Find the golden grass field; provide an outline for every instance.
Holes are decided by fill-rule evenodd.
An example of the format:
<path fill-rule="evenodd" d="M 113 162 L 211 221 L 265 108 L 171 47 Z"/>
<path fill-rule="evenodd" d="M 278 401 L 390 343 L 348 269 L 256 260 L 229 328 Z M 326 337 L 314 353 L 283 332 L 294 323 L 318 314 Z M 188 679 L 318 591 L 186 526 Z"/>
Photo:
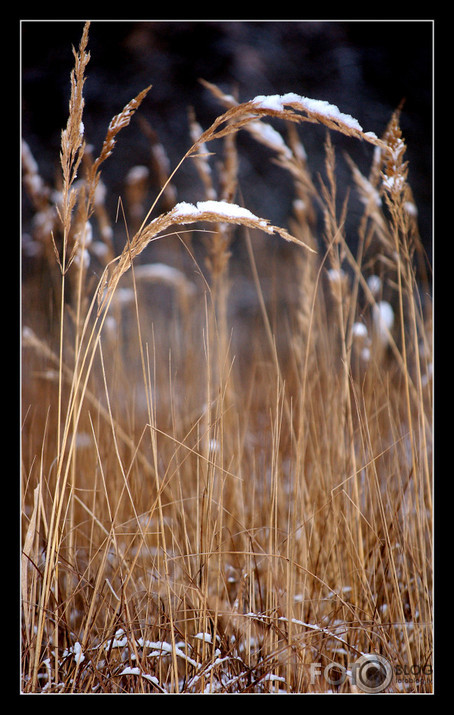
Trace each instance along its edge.
<path fill-rule="evenodd" d="M 386 693 L 432 692 L 432 332 L 431 273 L 420 238 L 397 108 L 380 139 L 334 106 L 291 94 L 240 101 L 205 82 L 206 90 L 219 100 L 219 117 L 205 130 L 198 125 L 195 107 L 188 118 L 192 144 L 176 169 L 167 174 L 164 159 L 156 164 L 162 188 L 151 206 L 143 204 L 149 176 L 139 167 L 126 178 L 118 219 L 124 226 L 124 248 L 118 252 L 111 236 L 115 219 L 105 207 L 104 162 L 113 162 L 123 127 L 137 123 L 145 95 L 151 107 L 153 90 L 147 87 L 112 119 L 99 155 L 86 144 L 83 123 L 89 40 L 88 22 L 74 56 L 68 123 L 61 136 L 60 183 L 50 188 L 40 176 L 39 159 L 23 144 L 23 187 L 34 211 L 32 241 L 40 268 L 22 286 L 22 602 L 21 689 L 22 693 L 166 694 L 364 693 L 351 665 L 367 654 L 379 654 L 393 667 Z M 286 227 L 274 226 L 242 204 L 236 139 L 239 132 L 265 148 L 294 182 L 293 212 Z M 364 145 L 370 157 L 367 176 L 350 159 L 351 191 L 362 199 L 363 213 L 357 224 L 357 248 L 352 252 L 345 227 L 350 205 L 337 200 L 335 135 L 339 132 Z M 313 175 L 303 145 L 307 123 L 324 126 L 325 167 L 319 176 Z M 173 200 L 172 183 L 182 163 L 191 163 L 201 190 L 198 204 Z M 256 310 L 232 311 L 241 278 L 233 248 L 240 244 Z"/>

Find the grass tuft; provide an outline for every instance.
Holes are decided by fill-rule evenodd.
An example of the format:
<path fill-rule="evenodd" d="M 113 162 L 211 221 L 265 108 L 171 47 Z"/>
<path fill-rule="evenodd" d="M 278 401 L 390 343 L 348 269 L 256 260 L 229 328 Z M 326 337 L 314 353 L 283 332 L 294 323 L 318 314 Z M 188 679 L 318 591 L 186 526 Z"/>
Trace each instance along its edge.
<path fill-rule="evenodd" d="M 224 109 L 206 131 L 199 126 L 194 109 L 187 112 L 191 146 L 173 171 L 155 133 L 141 115 L 140 106 L 151 88 L 144 89 L 111 120 L 99 156 L 94 160 L 85 137 L 83 120 L 89 32 L 88 22 L 74 57 L 68 123 L 61 136 L 61 184 L 58 192 L 44 184 L 29 144 L 23 146 L 23 184 L 34 210 L 31 244 L 38 268 L 23 285 L 22 486 L 22 692 L 27 693 L 151 694 L 364 692 L 365 681 L 352 677 L 352 665 L 371 653 L 385 658 L 393 672 L 386 693 L 432 692 L 432 382 L 430 275 L 419 234 L 397 108 L 381 139 L 330 104 L 290 94 L 241 102 L 205 81 L 204 85 Z M 242 205 L 236 135 L 243 130 L 293 179 L 294 203 L 287 227 L 275 226 Z M 141 129 L 150 142 L 150 167 L 138 167 L 125 177 L 124 246 L 118 250 L 105 200 L 104 161 L 115 161 L 115 144 L 136 113 Z M 348 198 L 339 206 L 334 135 L 338 132 L 371 147 L 371 169 L 366 175 L 348 158 L 353 186 L 364 206 L 356 228 L 356 251 L 351 250 Z M 325 167 L 315 178 L 302 143 L 307 122 L 326 128 Z M 201 188 L 196 204 L 175 200 L 174 183 L 183 161 L 189 163 Z M 150 182 L 157 181 L 161 189 L 148 209 L 146 203 Z M 234 253 L 241 245 L 242 273 Z M 279 254 L 271 252 L 278 241 L 286 248 Z M 246 294 L 239 289 L 248 274 Z M 248 311 L 240 307 L 249 295 Z"/>

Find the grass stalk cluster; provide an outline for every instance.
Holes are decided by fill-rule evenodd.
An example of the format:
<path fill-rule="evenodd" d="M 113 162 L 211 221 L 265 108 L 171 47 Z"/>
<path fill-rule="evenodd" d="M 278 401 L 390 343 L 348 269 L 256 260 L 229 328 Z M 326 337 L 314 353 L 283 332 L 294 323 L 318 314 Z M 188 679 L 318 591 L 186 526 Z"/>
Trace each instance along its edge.
<path fill-rule="evenodd" d="M 170 173 L 156 135 L 142 118 L 161 191 L 146 208 L 148 173 L 143 167 L 125 178 L 125 242 L 118 252 L 104 198 L 103 163 L 115 160 L 115 145 L 152 89 L 146 88 L 112 119 L 97 159 L 84 136 L 84 87 L 89 59 L 87 22 L 74 58 L 68 123 L 61 136 L 61 185 L 58 192 L 45 185 L 28 145 L 23 150 L 23 186 L 35 211 L 32 240 L 41 270 L 23 287 L 22 430 L 22 689 L 23 693 L 157 694 L 362 692 L 353 677 L 339 677 L 364 655 L 378 653 L 392 665 L 393 677 L 385 692 L 430 692 L 432 687 L 432 384 L 430 275 L 419 235 L 397 109 L 381 139 L 329 104 L 291 94 L 240 101 L 205 82 L 224 110 L 204 132 L 190 109 L 188 122 L 192 145 L 176 168 Z M 240 205 L 238 131 L 246 132 L 293 180 L 295 198 L 288 228 L 278 227 Z M 333 135 L 339 132 L 370 147 L 371 166 L 367 176 L 349 159 L 353 187 L 363 204 L 354 253 L 347 235 L 348 199 L 339 202 Z M 234 251 L 240 243 L 257 306 L 253 316 L 236 316 L 232 310 L 235 275 Z M 325 126 L 325 169 L 314 178 L 301 140 L 306 123 Z M 191 163 L 201 186 L 198 204 L 175 200 L 174 183 L 182 162 Z M 161 260 L 146 262 L 150 247 L 164 247 Z M 278 241 L 286 248 L 282 255 L 267 248 Z"/>

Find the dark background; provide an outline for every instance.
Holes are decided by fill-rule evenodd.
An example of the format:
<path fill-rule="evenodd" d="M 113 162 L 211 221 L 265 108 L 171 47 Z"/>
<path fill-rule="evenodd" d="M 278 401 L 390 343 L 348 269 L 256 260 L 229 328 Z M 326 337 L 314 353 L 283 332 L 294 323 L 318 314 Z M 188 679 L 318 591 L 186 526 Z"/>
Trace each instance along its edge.
<path fill-rule="evenodd" d="M 260 94 L 281 94 L 289 91 L 330 102 L 357 119 L 365 130 L 381 136 L 394 109 L 405 99 L 401 122 L 410 167 L 409 178 L 418 208 L 421 237 L 430 257 L 432 246 L 432 85 L 433 25 L 431 21 L 245 21 L 102 21 L 92 21 L 89 36 L 90 60 L 85 88 L 85 137 L 99 151 L 111 117 L 147 85 L 154 85 L 140 110 L 158 134 L 169 155 L 172 169 L 190 146 L 187 119 L 187 106 L 192 106 L 204 130 L 223 109 L 199 82 L 200 77 L 217 84 L 227 92 L 236 91 L 241 102 Z M 21 27 L 22 134 L 30 146 L 44 177 L 52 184 L 58 167 L 60 134 L 68 115 L 69 77 L 73 64 L 71 46 L 78 48 L 84 21 L 22 21 Z M 240 183 L 246 207 L 258 214 L 285 227 L 294 197 L 289 177 L 269 161 L 271 155 L 241 132 L 238 141 L 241 152 Z M 103 177 L 109 186 L 113 212 L 128 168 L 149 162 L 148 142 L 134 118 L 129 127 L 120 133 L 114 153 L 104 166 Z M 374 150 L 363 142 L 335 135 L 341 187 L 350 182 L 349 170 L 341 157 L 346 150 L 366 173 Z M 298 129 L 315 175 L 323 161 L 324 128 L 305 124 Z M 183 165 L 176 181 L 179 200 L 200 200 L 200 184 L 194 181 L 193 167 Z M 352 198 L 352 217 L 357 209 Z"/>

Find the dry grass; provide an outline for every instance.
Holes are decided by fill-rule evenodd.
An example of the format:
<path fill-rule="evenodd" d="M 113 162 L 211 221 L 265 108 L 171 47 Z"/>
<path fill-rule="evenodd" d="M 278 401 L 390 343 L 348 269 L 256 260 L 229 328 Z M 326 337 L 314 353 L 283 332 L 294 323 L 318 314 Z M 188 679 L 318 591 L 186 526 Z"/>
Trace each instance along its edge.
<path fill-rule="evenodd" d="M 395 668 L 388 692 L 431 692 L 432 640 L 431 309 L 427 274 L 409 185 L 397 110 L 381 140 L 328 109 L 294 99 L 239 102 L 207 84 L 226 109 L 206 131 L 201 130 L 192 111 L 188 120 L 194 143 L 181 161 L 194 161 L 202 187 L 199 206 L 172 203 L 156 217 L 157 200 L 172 197 L 172 180 L 181 164 L 165 180 L 161 147 L 147 125 L 163 189 L 149 210 L 139 214 L 146 194 L 146 171 L 128 178 L 124 211 L 134 231 L 117 257 L 103 200 L 102 164 L 109 158 L 120 130 L 129 123 L 148 91 L 144 90 L 111 121 L 98 159 L 90 155 L 83 134 L 83 89 L 89 56 L 87 23 L 75 59 L 68 123 L 61 144 L 62 183 L 58 197 L 44 184 L 29 149 L 24 147 L 24 186 L 35 207 L 34 240 L 43 272 L 23 289 L 22 688 L 23 693 L 258 693 L 359 692 L 351 676 L 333 686 L 322 674 L 328 664 L 348 669 L 364 653 L 381 653 Z M 241 129 L 273 150 L 276 162 L 295 180 L 294 212 L 287 231 L 238 206 L 236 134 Z M 368 177 L 352 164 L 352 187 L 365 203 L 355 256 L 348 245 L 345 226 L 348 204 L 338 207 L 332 130 L 372 144 L 373 159 Z M 232 242 L 237 234 L 245 244 L 260 311 L 253 321 L 230 320 Z M 296 127 L 308 121 L 327 126 L 325 172 L 314 181 Z M 151 241 L 173 245 L 174 265 L 138 263 Z M 288 257 L 271 263 L 256 241 L 288 241 Z M 198 259 L 193 236 L 203 236 L 205 265 Z M 210 142 L 221 154 L 214 176 Z M 287 141 L 265 119 L 287 128 Z M 263 288 L 265 278 L 277 286 L 275 294 Z M 391 305 L 393 322 L 385 322 Z"/>

